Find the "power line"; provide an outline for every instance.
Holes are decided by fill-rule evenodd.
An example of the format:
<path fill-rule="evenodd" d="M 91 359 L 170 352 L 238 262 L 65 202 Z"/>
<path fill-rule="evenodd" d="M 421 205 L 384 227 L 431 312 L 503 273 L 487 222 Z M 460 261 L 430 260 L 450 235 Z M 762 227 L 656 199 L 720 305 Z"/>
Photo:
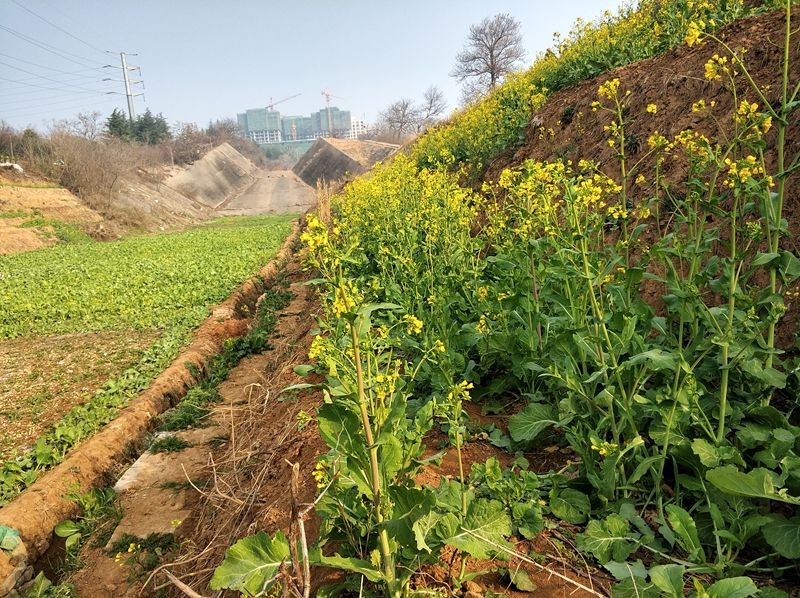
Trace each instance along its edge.
<path fill-rule="evenodd" d="M 51 91 L 64 91 L 64 88 L 57 88 L 33 84 L 34 83 L 24 83 L 25 86 L 30 87 L 34 87 L 40 89 Z M 102 90 L 92 90 L 79 88 L 75 88 L 81 90 L 80 93 L 91 93 L 96 94 L 107 93 Z M 20 81 L 8 79 L 0 76 L 0 81 L 7 81 L 7 82 L 20 84 Z"/>
<path fill-rule="evenodd" d="M 103 53 L 104 51 L 76 36 L 45 18 L 34 11 L 22 5 L 16 0 L 10 0 L 20 8 L 65 34 L 90 48 L 99 52 Z"/>
<path fill-rule="evenodd" d="M 88 68 L 95 68 L 94 65 L 86 64 L 86 62 L 90 62 L 90 59 L 64 51 L 34 39 L 28 36 L 3 25 L 0 25 L 0 30 L 3 30 L 29 43 L 55 55 L 63 59 Z M 84 62 L 80 62 L 74 58 L 78 58 Z"/>
<path fill-rule="evenodd" d="M 0 56 L 8 58 L 17 62 L 28 64 L 35 67 L 67 75 L 72 75 L 90 71 L 95 71 L 102 72 L 102 67 L 96 67 L 86 68 L 80 71 L 69 72 L 65 72 L 60 69 L 54 68 L 49 66 L 43 65 L 0 52 Z"/>
<path fill-rule="evenodd" d="M 95 93 L 99 90 L 92 90 L 74 85 L 67 85 L 63 82 L 46 76 L 40 75 L 13 65 L 0 61 L 0 64 L 18 71 L 31 75 L 37 79 L 42 79 L 54 83 L 79 90 Z M 12 81 L 13 83 L 30 86 L 33 85 L 22 80 Z"/>

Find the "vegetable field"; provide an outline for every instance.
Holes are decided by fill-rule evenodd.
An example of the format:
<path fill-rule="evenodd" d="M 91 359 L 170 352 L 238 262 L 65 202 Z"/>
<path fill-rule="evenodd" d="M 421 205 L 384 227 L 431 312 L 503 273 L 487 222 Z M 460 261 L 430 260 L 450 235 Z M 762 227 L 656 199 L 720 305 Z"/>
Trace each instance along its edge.
<path fill-rule="evenodd" d="M 16 453 L 0 467 L 0 504 L 5 503 L 35 480 L 42 470 L 60 462 L 70 448 L 113 419 L 118 409 L 139 392 L 175 358 L 191 330 L 209 315 L 209 308 L 226 298 L 236 286 L 258 271 L 274 255 L 291 229 L 292 216 L 221 219 L 194 229 L 178 233 L 137 237 L 106 243 L 84 243 L 0 257 L 0 337 L 18 353 L 50 343 L 55 354 L 63 343 L 73 348 L 60 362 L 75 363 L 70 370 L 90 370 L 80 362 L 81 338 L 87 345 L 84 352 L 94 359 L 117 359 L 106 371 L 115 371 L 111 379 L 94 381 L 97 390 L 82 393 L 70 387 L 84 383 L 55 368 L 50 371 L 38 371 L 35 363 L 26 365 L 25 376 L 7 372 L 0 387 L 0 415 L 4 420 L 4 434 L 14 439 L 22 428 L 30 438 L 31 413 L 41 414 L 44 406 L 66 404 L 60 419 L 33 423 L 42 434 L 30 444 L 17 445 Z M 127 336 L 137 346 L 120 357 L 111 345 L 98 353 L 94 345 L 105 342 L 124 343 Z M 41 377 L 73 381 L 69 384 L 39 385 L 43 390 L 33 394 L 27 390 Z"/>
<path fill-rule="evenodd" d="M 208 308 L 226 297 L 237 284 L 259 269 L 274 253 L 290 229 L 290 216 L 221 221 L 184 232 L 166 235 L 131 238 L 116 242 L 60 245 L 46 251 L 37 251 L 0 257 L 0 338 L 117 329 L 188 328 L 197 324 L 208 314 Z"/>

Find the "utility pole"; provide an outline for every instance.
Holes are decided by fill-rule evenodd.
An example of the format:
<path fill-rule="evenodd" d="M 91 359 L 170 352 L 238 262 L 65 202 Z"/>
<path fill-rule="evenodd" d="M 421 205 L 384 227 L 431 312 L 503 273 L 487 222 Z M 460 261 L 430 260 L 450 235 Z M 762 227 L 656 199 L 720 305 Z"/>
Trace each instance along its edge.
<path fill-rule="evenodd" d="M 120 52 L 123 76 L 127 101 L 130 122 L 134 122 L 134 118 L 133 95 L 131 94 L 130 81 L 128 75 L 128 67 L 126 61 L 126 56 L 125 52 Z"/>
<path fill-rule="evenodd" d="M 104 68 L 121 68 L 122 70 L 125 93 L 127 101 L 128 112 L 130 121 L 134 123 L 135 117 L 135 112 L 133 104 L 133 98 L 144 94 L 142 92 L 136 93 L 132 92 L 131 84 L 143 84 L 143 80 L 131 80 L 128 75 L 128 72 L 134 70 L 141 70 L 136 66 L 128 66 L 126 58 L 129 55 L 124 52 L 120 52 L 121 67 L 115 67 L 112 65 L 105 65 Z M 115 79 L 105 78 L 104 81 L 120 81 Z M 119 92 L 106 92 L 111 94 Z M 135 57 L 136 54 L 129 54 Z"/>

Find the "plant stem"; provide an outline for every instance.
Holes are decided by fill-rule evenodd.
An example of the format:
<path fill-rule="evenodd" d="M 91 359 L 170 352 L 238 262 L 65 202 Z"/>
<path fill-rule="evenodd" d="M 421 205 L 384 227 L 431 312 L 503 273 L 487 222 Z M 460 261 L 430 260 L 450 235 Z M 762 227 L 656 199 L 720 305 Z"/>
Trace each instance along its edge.
<path fill-rule="evenodd" d="M 380 472 L 378 461 L 378 448 L 374 442 L 367 405 L 358 336 L 354 322 L 349 322 L 356 369 L 359 407 L 370 456 L 371 482 L 373 494 L 373 503 L 376 521 L 379 528 L 379 545 L 383 568 L 383 574 L 389 590 L 392 595 L 401 595 L 397 593 L 394 562 L 393 556 L 389 544 L 388 531 L 380 526 L 383 521 L 383 515 L 381 511 Z"/>

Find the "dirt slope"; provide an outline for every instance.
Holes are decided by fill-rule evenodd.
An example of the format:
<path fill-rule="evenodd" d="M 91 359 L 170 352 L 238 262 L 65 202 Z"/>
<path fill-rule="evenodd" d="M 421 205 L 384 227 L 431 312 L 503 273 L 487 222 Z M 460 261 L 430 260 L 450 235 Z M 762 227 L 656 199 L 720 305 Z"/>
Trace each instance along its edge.
<path fill-rule="evenodd" d="M 66 189 L 50 186 L 34 177 L 5 175 L 0 177 L 0 255 L 35 249 L 54 244 L 57 240 L 52 226 L 42 221 L 56 220 L 62 222 L 90 227 L 102 221 L 102 216 L 82 203 Z M 34 223 L 42 220 L 41 224 Z"/>

